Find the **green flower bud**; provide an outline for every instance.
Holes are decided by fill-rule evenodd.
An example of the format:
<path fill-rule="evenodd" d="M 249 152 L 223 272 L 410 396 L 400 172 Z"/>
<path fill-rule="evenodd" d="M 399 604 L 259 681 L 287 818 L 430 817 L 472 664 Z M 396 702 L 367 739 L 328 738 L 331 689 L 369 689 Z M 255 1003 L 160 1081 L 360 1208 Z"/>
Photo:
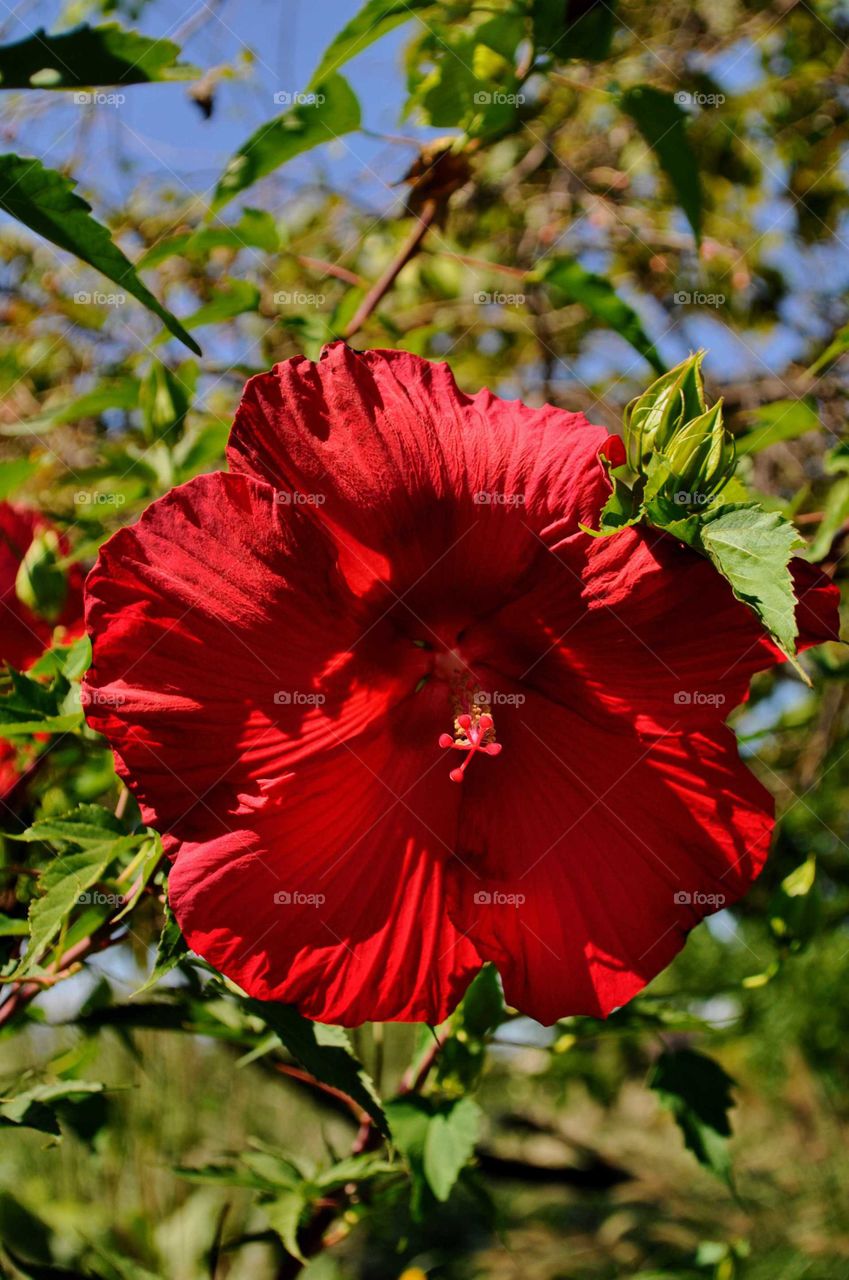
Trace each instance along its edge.
<path fill-rule="evenodd" d="M 155 360 L 140 386 L 139 401 L 144 423 L 145 434 L 149 440 L 158 440 L 168 437 L 175 439 L 182 430 L 189 407 L 189 397 L 187 388 L 182 378 L 159 361 Z"/>
<path fill-rule="evenodd" d="M 655 381 L 646 391 L 629 405 L 625 413 L 625 440 L 629 465 L 637 474 L 645 474 L 657 452 L 666 452 L 673 438 L 689 421 L 705 413 L 706 407 L 700 366 L 705 352 L 698 352 Z"/>
<path fill-rule="evenodd" d="M 736 454 L 734 439 L 724 428 L 721 399 L 709 410 L 684 424 L 674 436 L 663 456 L 669 468 L 669 478 L 664 487 L 666 493 L 679 505 L 695 508 L 706 505 L 731 476 L 735 466 Z"/>
<path fill-rule="evenodd" d="M 53 529 L 37 533 L 21 562 L 16 576 L 15 587 L 17 599 L 32 612 L 50 622 L 56 622 L 61 615 L 67 595 L 67 577 L 60 563 L 61 555 L 58 535 Z"/>

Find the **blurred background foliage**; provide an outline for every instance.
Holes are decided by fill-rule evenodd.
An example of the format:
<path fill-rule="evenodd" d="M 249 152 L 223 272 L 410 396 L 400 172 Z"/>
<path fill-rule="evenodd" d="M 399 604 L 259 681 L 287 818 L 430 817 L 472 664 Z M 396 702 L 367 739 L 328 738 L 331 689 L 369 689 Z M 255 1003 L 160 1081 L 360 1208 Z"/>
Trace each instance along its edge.
<path fill-rule="evenodd" d="M 704 345 L 708 393 L 723 396 L 749 490 L 799 523 L 811 556 L 840 579 L 849 514 L 847 445 L 849 10 L 841 1 L 488 0 L 484 2 L 211 0 L 189 10 L 165 0 L 35 1 L 0 15 L 0 86 L 4 108 L 0 186 L 0 496 L 40 512 L 63 536 L 40 546 L 30 603 L 43 617 L 108 534 L 178 482 L 218 466 L 244 378 L 335 337 L 449 359 L 462 388 L 564 405 L 616 430 L 624 405 L 660 371 Z M 82 723 L 77 686 L 89 655 L 71 627 L 25 676 L 4 676 L 0 726 L 5 736 L 0 926 L 5 994 L 0 1006 L 0 1273 L 11 1277 L 192 1280 L 472 1277 L 844 1280 L 848 1275 L 849 708 L 846 655 L 835 645 L 803 658 L 812 688 L 787 667 L 760 678 L 734 722 L 746 760 L 776 797 L 781 820 L 769 867 L 745 903 L 700 925 L 675 964 L 608 1024 L 573 1018 L 546 1030 L 503 1009 L 494 976 L 485 973 L 436 1042 L 426 1027 L 362 1027 L 350 1039 L 384 1102 L 395 1143 L 384 1145 L 369 1082 L 342 1041 L 344 1067 L 301 1026 L 241 997 L 185 953 L 165 906 L 161 850 L 116 780 L 109 751 Z M 76 870 L 71 890 L 56 869 L 70 857 Z"/>

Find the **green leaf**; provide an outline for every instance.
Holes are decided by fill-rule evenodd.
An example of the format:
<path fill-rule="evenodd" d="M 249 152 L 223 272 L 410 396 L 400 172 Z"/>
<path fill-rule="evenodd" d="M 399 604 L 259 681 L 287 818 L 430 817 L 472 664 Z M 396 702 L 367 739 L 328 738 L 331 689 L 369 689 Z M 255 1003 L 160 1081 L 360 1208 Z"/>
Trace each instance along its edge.
<path fill-rule="evenodd" d="M 532 17 L 537 55 L 551 54 L 558 63 L 573 60 L 602 61 L 608 57 L 615 26 L 615 0 L 533 0 Z"/>
<path fill-rule="evenodd" d="M 579 303 L 593 316 L 625 338 L 659 373 L 663 373 L 665 367 L 653 344 L 646 334 L 636 313 L 617 293 L 608 280 L 582 267 L 573 257 L 559 256 L 539 262 L 533 273 L 532 279 L 540 281 L 553 291 L 556 302 L 559 294 L 566 301 Z"/>
<path fill-rule="evenodd" d="M 62 674 L 56 676 L 49 685 L 8 668 L 7 682 L 10 688 L 0 699 L 0 738 L 14 738 L 40 733 L 60 733 L 80 729 L 83 722 L 82 711 L 79 704 L 79 687 L 71 685 L 68 679 Z"/>
<path fill-rule="evenodd" d="M 133 995 L 138 996 L 155 986 L 162 978 L 172 971 L 189 954 L 187 945 L 169 904 L 166 900 L 164 911 L 164 921 L 157 947 L 157 951 L 153 968 L 149 977 L 145 982 Z"/>
<path fill-rule="evenodd" d="M 25 458 L 4 460 L 0 473 L 0 500 L 5 500 L 15 493 L 35 472 L 38 468 L 38 463 Z"/>
<path fill-rule="evenodd" d="M 424 1145 L 423 1160 L 424 1174 L 436 1198 L 443 1202 L 447 1200 L 462 1170 L 471 1158 L 479 1135 L 481 1112 L 474 1100 L 465 1096 L 452 1104 L 448 1110 L 438 1111 L 429 1121 Z"/>
<path fill-rule="evenodd" d="M 715 514 L 705 518 L 700 527 L 700 538 L 703 549 L 717 569 L 729 582 L 736 598 L 750 606 L 784 653 L 791 658 L 795 655 L 795 640 L 798 632 L 795 614 L 796 603 L 789 565 L 793 549 L 805 545 L 797 530 L 778 513 L 765 511 L 753 504 L 721 506 Z"/>
<path fill-rule="evenodd" d="M 103 806 L 85 803 L 66 815 L 39 819 L 23 832 L 19 839 L 30 842 L 42 842 L 54 845 L 63 850 L 69 847 L 83 848 L 101 845 L 104 841 L 124 834 L 124 829 L 119 819 L 109 810 Z"/>
<path fill-rule="evenodd" d="M 361 1182 L 376 1176 L 398 1172 L 399 1166 L 375 1154 L 362 1154 L 344 1158 L 328 1168 L 316 1173 L 312 1179 L 315 1186 L 323 1190 L 330 1190 L 350 1182 Z"/>
<path fill-rule="evenodd" d="M 807 557 L 811 562 L 816 563 L 823 559 L 829 552 L 835 537 L 849 516 L 849 476 L 840 476 L 830 487 L 823 508 L 823 515 L 816 536 L 807 553 Z"/>
<path fill-rule="evenodd" d="M 818 359 L 810 367 L 807 372 L 811 375 L 817 374 L 844 354 L 849 348 L 849 324 L 839 329 L 832 341 Z"/>
<path fill-rule="evenodd" d="M 310 81 L 311 88 L 323 82 L 354 56 L 358 55 L 376 41 L 399 25 L 411 19 L 417 11 L 434 8 L 434 0 L 367 0 L 367 2 L 345 26 L 335 36 L 324 52 Z"/>
<path fill-rule="evenodd" d="M 132 264 L 112 240 L 108 230 L 91 216 L 90 205 L 73 191 L 74 183 L 59 172 L 45 168 L 39 160 L 8 154 L 0 157 L 0 209 L 59 247 L 77 256 L 126 290 L 159 318 L 169 331 L 199 356 L 201 350 L 175 317 L 159 303 L 138 277 Z"/>
<path fill-rule="evenodd" d="M 32 971 L 73 911 L 85 902 L 86 894 L 103 876 L 107 868 L 126 847 L 129 836 L 121 840 L 107 839 L 87 847 L 79 852 L 61 856 L 48 866 L 40 880 L 41 896 L 33 900 L 29 913 L 30 939 L 26 956 L 16 971 L 16 977 L 24 976 Z"/>
<path fill-rule="evenodd" d="M 260 300 L 260 291 L 257 286 L 246 280 L 231 279 L 227 281 L 225 287 L 216 290 L 211 300 L 187 317 L 184 322 L 187 328 L 196 328 L 206 325 L 220 323 L 246 312 L 257 310 Z"/>
<path fill-rule="evenodd" d="M 468 1035 L 481 1038 L 495 1030 L 506 1020 L 507 1016 L 498 971 L 493 964 L 486 964 L 475 977 L 452 1018 Z"/>
<path fill-rule="evenodd" d="M 274 1200 L 263 1205 L 272 1229 L 278 1234 L 288 1253 L 302 1263 L 307 1263 L 298 1245 L 297 1234 L 301 1217 L 309 1203 L 303 1189 L 299 1188 L 279 1194 Z"/>
<path fill-rule="evenodd" d="M 227 248 L 237 252 L 245 248 L 259 248 L 273 254 L 280 248 L 280 237 L 274 217 L 269 211 L 245 208 L 238 222 L 230 226 L 202 227 L 195 231 L 164 239 L 153 245 L 144 255 L 137 265 L 140 270 L 155 266 L 174 255 L 206 257 L 214 249 Z"/>
<path fill-rule="evenodd" d="M 362 1108 L 375 1122 L 382 1133 L 388 1135 L 387 1121 L 371 1079 L 351 1050 L 347 1035 L 342 1028 L 316 1023 L 304 1018 L 291 1006 L 249 998 L 243 1001 L 243 1007 L 258 1017 L 276 1033 L 285 1047 L 299 1063 L 317 1079 L 342 1091 Z"/>
<path fill-rule="evenodd" d="M 119 380 L 101 383 L 93 390 L 71 400 L 65 400 L 16 425 L 2 427 L 2 434 L 8 436 L 39 435 L 56 426 L 78 422 L 87 418 L 96 418 L 109 409 L 131 410 L 138 406 L 139 382 L 135 377 L 126 377 Z"/>
<path fill-rule="evenodd" d="M 737 455 L 746 455 L 758 452 L 776 443 L 797 438 L 810 431 L 820 429 L 821 424 L 813 397 L 797 400 L 781 400 L 760 407 L 754 411 L 754 425 L 746 432 L 736 438 Z"/>
<path fill-rule="evenodd" d="M 360 127 L 361 120 L 359 101 L 342 75 L 334 74 L 313 87 L 303 101 L 297 102 L 281 115 L 261 126 L 232 158 L 220 180 L 213 201 L 213 210 L 218 210 L 238 193 L 298 155 Z"/>
<path fill-rule="evenodd" d="M 92 1095 L 102 1093 L 104 1088 L 102 1083 L 71 1079 L 51 1084 L 41 1084 L 7 1098 L 0 1098 L 0 1125 L 32 1128 L 58 1136 L 61 1131 L 56 1108 L 58 1104 L 72 1104 L 89 1099 Z"/>
<path fill-rule="evenodd" d="M 640 132 L 655 154 L 662 169 L 670 179 L 681 207 L 688 219 L 698 243 L 701 237 L 702 193 L 698 167 L 687 136 L 687 115 L 670 93 L 645 85 L 640 85 L 626 91 L 620 100 L 621 107 L 635 122 Z"/>
<path fill-rule="evenodd" d="M 16 839 L 47 844 L 57 850 L 57 856 L 47 865 L 39 880 L 40 896 L 33 899 L 29 912 L 30 939 L 26 954 L 16 972 L 17 977 L 31 972 L 77 908 L 88 904 L 92 887 L 103 878 L 108 867 L 115 861 L 142 848 L 150 837 L 145 833 L 134 836 L 124 835 L 121 823 L 110 811 L 99 805 L 83 804 L 67 815 L 42 819 L 34 823 Z"/>
<path fill-rule="evenodd" d="M 0 89 L 63 89 L 108 85 L 126 85 L 155 81 L 191 78 L 199 74 L 196 68 L 175 63 L 180 51 L 178 46 L 167 39 L 147 37 L 112 24 L 95 27 L 84 23 L 72 30 L 52 35 L 41 28 L 22 41 L 0 46 Z"/>
<path fill-rule="evenodd" d="M 730 1186 L 731 1182 L 731 1167 L 727 1144 L 731 1131 L 728 1113 L 734 1103 L 730 1092 L 735 1082 L 716 1061 L 691 1049 L 664 1052 L 655 1065 L 648 1085 L 657 1092 L 662 1105 L 672 1112 L 682 1132 L 685 1144 L 701 1163 Z"/>
<path fill-rule="evenodd" d="M 158 360 L 154 360 L 139 389 L 139 401 L 146 437 L 150 441 L 179 437 L 190 405 L 190 391 L 183 379 L 174 371 Z"/>
<path fill-rule="evenodd" d="M 26 920 L 0 913 L 0 937 L 27 936 L 29 932 L 29 927 Z"/>

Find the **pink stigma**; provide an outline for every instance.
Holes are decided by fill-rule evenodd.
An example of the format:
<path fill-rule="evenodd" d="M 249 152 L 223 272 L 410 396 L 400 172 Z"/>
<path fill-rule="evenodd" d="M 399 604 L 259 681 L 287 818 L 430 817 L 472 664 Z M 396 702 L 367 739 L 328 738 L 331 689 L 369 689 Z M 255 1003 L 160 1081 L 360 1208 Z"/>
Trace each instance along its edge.
<path fill-rule="evenodd" d="M 444 749 L 451 748 L 468 752 L 461 766 L 452 770 L 449 775 L 453 782 L 462 782 L 465 770 L 475 753 L 479 751 L 486 755 L 495 756 L 501 752 L 501 744 L 493 741 L 485 743 L 484 739 L 493 728 L 493 718 L 487 714 L 482 714 L 474 724 L 469 713 L 457 716 L 456 723 L 463 735 L 459 740 L 447 733 L 440 734 L 439 746 Z"/>

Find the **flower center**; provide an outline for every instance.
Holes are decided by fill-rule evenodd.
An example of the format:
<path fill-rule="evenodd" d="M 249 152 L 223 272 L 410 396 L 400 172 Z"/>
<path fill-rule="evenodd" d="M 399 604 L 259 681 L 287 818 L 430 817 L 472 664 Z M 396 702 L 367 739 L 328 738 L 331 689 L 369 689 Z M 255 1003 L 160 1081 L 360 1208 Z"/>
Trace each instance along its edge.
<path fill-rule="evenodd" d="M 502 748 L 500 743 L 494 741 L 494 724 L 492 716 L 487 713 L 478 713 L 476 719 L 472 714 L 464 713 L 456 716 L 454 735 L 444 733 L 440 735 L 439 744 L 440 748 L 460 750 L 467 753 L 461 765 L 451 771 L 449 775 L 453 782 L 463 782 L 465 771 L 474 755 L 479 752 L 491 756 L 499 755 Z"/>
<path fill-rule="evenodd" d="M 462 763 L 450 771 L 451 780 L 458 783 L 463 781 L 466 770 L 475 754 L 495 756 L 501 753 L 502 745 L 496 741 L 494 722 L 490 707 L 490 695 L 483 690 L 473 670 L 463 655 L 457 640 L 445 639 L 432 655 L 430 662 L 430 675 L 447 684 L 453 724 L 453 733 L 442 733 L 437 741 L 440 748 L 456 750 L 466 753 Z M 428 649 L 432 646 L 423 642 L 415 642 Z"/>

